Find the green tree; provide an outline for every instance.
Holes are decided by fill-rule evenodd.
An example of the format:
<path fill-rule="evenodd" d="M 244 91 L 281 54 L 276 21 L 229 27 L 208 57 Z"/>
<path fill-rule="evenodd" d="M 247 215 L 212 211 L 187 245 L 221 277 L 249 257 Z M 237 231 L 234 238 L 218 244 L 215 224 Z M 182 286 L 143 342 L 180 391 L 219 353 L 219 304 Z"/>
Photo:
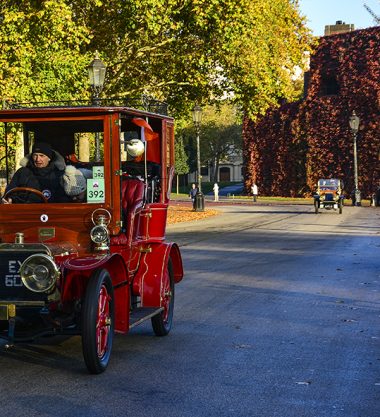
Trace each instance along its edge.
<path fill-rule="evenodd" d="M 0 56 L 0 83 L 1 99 L 20 102 L 27 101 L 63 100 L 81 97 L 85 93 L 84 73 L 89 57 L 84 53 L 90 34 L 86 27 L 78 25 L 73 17 L 73 13 L 69 2 L 64 0 L 55 0 L 41 1 L 25 0 L 21 2 L 14 0 L 4 0 L 0 7 L 0 43 L 1 47 Z"/>
<path fill-rule="evenodd" d="M 76 20 L 88 28 L 92 36 L 89 50 L 99 49 L 109 66 L 108 71 L 107 94 L 115 96 L 132 96 L 144 93 L 167 101 L 175 114 L 186 114 L 196 101 L 206 104 L 216 102 L 227 93 L 231 100 L 253 116 L 262 112 L 282 98 L 291 98 L 294 94 L 291 77 L 296 65 L 304 66 L 304 53 L 310 49 L 311 38 L 310 33 L 304 26 L 304 20 L 300 15 L 297 0 L 208 0 L 120 0 L 97 1 L 77 0 L 71 2 Z"/>
<path fill-rule="evenodd" d="M 242 146 L 242 127 L 240 121 L 240 112 L 232 105 L 226 102 L 218 104 L 220 106 L 208 106 L 203 109 L 200 133 L 200 157 L 202 166 L 211 166 L 211 181 L 216 182 L 218 170 L 220 162 L 227 160 L 232 157 L 241 154 Z M 188 122 L 180 132 L 184 139 L 185 147 L 189 160 L 191 172 L 196 170 L 196 161 L 197 155 L 196 151 L 195 130 L 192 122 Z"/>
<path fill-rule="evenodd" d="M 179 176 L 182 175 L 187 174 L 189 171 L 188 158 L 186 154 L 184 146 L 183 139 L 181 135 L 177 135 L 175 141 L 175 172 L 177 176 L 177 182 L 176 180 L 177 188 L 177 195 L 179 192 Z"/>
<path fill-rule="evenodd" d="M 291 98 L 294 94 L 290 76 L 296 65 L 303 66 L 303 54 L 310 49 L 310 35 L 299 12 L 297 0 L 188 0 L 40 0 L 4 0 L 0 7 L 0 77 L 1 97 L 6 99 L 31 100 L 82 98 L 89 95 L 85 68 L 96 49 L 109 67 L 105 95 L 133 97 L 144 93 L 168 102 L 175 116 L 188 114 L 195 101 L 212 104 L 228 93 L 230 99 L 251 115 L 262 113 L 281 98 Z"/>
<path fill-rule="evenodd" d="M 91 35 L 85 26 L 78 25 L 74 18 L 70 3 L 64 0 L 51 0 L 41 1 L 25 0 L 21 1 L 11 0 L 2 0 L 0 7 L 0 98 L 1 102 L 42 102 L 56 100 L 65 100 L 82 98 L 88 94 L 86 82 L 87 78 L 86 69 L 89 59 L 85 51 Z M 16 150 L 21 144 L 16 131 L 8 131 L 8 150 L 11 155 L 16 156 Z M 5 136 L 4 128 L 0 138 L 1 157 L 5 155 L 4 144 Z M 5 162 L 0 157 L 0 164 L 3 168 Z"/>
<path fill-rule="evenodd" d="M 242 127 L 239 118 L 239 114 L 233 106 L 225 104 L 217 108 L 209 106 L 204 109 L 201 134 L 201 153 L 203 161 L 208 161 L 211 168 L 211 182 L 218 182 L 217 174 L 219 170 L 219 166 L 221 162 L 231 159 L 233 157 L 241 155 L 242 147 Z"/>

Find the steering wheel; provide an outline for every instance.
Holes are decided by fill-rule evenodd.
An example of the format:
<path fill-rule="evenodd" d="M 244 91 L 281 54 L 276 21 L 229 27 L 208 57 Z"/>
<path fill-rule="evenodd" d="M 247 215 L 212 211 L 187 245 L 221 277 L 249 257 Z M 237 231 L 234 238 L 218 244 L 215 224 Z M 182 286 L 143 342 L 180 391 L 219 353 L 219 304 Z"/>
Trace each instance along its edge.
<path fill-rule="evenodd" d="M 41 199 L 43 203 L 48 203 L 47 199 L 42 192 L 36 189 L 28 187 L 16 187 L 14 188 L 9 190 L 3 197 L 5 200 L 9 197 L 14 194 L 18 193 L 20 194 L 14 197 L 12 197 L 16 200 L 11 202 L 15 203 L 27 203 L 29 193 L 33 194 Z"/>

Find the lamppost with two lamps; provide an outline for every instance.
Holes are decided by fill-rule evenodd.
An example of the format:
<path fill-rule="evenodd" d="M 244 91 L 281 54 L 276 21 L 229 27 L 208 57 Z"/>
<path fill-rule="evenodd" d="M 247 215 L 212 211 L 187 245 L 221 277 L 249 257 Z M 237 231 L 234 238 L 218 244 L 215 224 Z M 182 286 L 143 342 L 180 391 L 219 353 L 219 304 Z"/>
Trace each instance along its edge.
<path fill-rule="evenodd" d="M 358 172 L 357 149 L 357 135 L 359 128 L 360 119 L 359 119 L 354 110 L 349 119 L 349 125 L 353 136 L 354 154 L 354 188 L 355 186 L 354 193 L 354 198 L 353 205 L 357 206 L 361 206 L 361 195 L 358 184 Z"/>
<path fill-rule="evenodd" d="M 202 178 L 201 174 L 200 153 L 200 129 L 202 117 L 202 109 L 199 105 L 195 105 L 192 111 L 193 121 L 195 126 L 196 132 L 197 156 L 197 183 L 198 189 L 197 193 L 195 197 L 195 202 L 194 207 L 195 211 L 204 211 L 204 196 L 201 190 L 201 182 Z"/>

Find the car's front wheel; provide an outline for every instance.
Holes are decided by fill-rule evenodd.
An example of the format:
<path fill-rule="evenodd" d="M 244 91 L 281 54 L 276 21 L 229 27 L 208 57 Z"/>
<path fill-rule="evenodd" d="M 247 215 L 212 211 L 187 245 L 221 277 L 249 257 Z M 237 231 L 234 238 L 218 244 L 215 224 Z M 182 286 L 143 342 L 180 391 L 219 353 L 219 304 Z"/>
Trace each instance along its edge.
<path fill-rule="evenodd" d="M 84 359 L 89 372 L 96 374 L 103 372 L 106 368 L 109 362 L 112 347 L 114 331 L 114 297 L 112 283 L 108 271 L 102 269 L 94 272 L 89 281 L 86 292 L 82 312 L 82 347 Z"/>

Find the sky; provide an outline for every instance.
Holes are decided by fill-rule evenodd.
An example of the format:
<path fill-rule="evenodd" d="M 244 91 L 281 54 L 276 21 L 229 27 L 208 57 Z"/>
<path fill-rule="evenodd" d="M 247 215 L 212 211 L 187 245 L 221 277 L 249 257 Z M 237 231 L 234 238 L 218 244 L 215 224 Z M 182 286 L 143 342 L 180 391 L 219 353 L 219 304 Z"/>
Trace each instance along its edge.
<path fill-rule="evenodd" d="M 361 29 L 376 25 L 373 18 L 369 12 L 364 8 L 363 3 L 367 4 L 375 13 L 376 15 L 380 16 L 380 0 L 299 0 L 300 9 L 302 15 L 306 16 L 307 20 L 307 25 L 313 32 L 314 36 L 323 36 L 325 25 L 331 25 L 336 23 L 339 19 L 347 24 L 354 24 L 355 29 Z"/>

